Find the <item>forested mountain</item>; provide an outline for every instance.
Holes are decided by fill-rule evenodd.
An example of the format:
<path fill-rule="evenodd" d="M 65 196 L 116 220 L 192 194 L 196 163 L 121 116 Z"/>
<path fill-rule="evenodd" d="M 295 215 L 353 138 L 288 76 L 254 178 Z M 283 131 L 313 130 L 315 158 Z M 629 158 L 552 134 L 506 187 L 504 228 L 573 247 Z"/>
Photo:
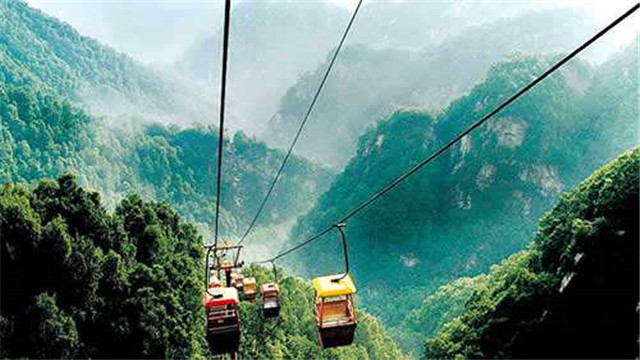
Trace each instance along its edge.
<path fill-rule="evenodd" d="M 640 215 L 638 204 L 638 174 L 640 170 L 640 151 L 637 149 L 626 153 L 588 178 L 572 191 L 563 195 L 550 213 L 544 216 L 533 241 L 526 249 L 493 266 L 487 275 L 454 283 L 457 292 L 451 292 L 445 287 L 436 292 L 449 292 L 449 301 L 459 304 L 451 313 L 440 317 L 441 322 L 446 319 L 447 323 L 437 327 L 441 330 L 425 343 L 425 358 L 479 357 L 483 358 L 632 358 L 638 355 L 638 270 L 639 246 L 638 219 Z M 427 300 L 420 311 L 428 320 L 433 304 Z M 421 322 L 417 315 L 417 328 L 428 322 Z"/>
<path fill-rule="evenodd" d="M 636 145 L 638 110 L 632 99 L 638 91 L 637 43 L 594 71 L 586 62 L 575 61 L 542 83 L 476 132 L 464 139 L 449 152 L 350 221 L 347 230 L 352 267 L 369 310 L 384 317 L 388 324 L 397 324 L 408 310 L 428 293 L 449 280 L 485 271 L 491 265 L 523 247 L 540 216 L 548 210 L 560 192 L 572 186 L 622 151 Z M 508 96 L 546 69 L 558 57 L 517 55 L 495 65 L 489 71 L 487 78 L 437 116 L 411 109 L 398 111 L 360 137 L 357 153 L 310 212 L 298 220 L 290 238 L 290 244 L 296 244 L 335 221 L 379 189 L 391 179 L 409 168 L 456 134 L 465 126 L 490 111 Z M 325 238 L 297 254 L 297 268 L 310 275 L 341 267 L 341 249 L 336 239 Z M 630 135 L 621 136 L 608 131 L 594 132 L 589 130 L 598 123 L 624 128 Z M 607 80 L 610 86 L 618 86 L 615 92 L 608 92 L 604 77 L 620 74 Z M 386 301 L 390 297 L 404 299 L 401 303 Z M 595 101 L 609 96 L 608 102 Z"/>
<path fill-rule="evenodd" d="M 209 236 L 209 226 L 214 219 L 213 210 L 217 129 L 199 125 L 183 128 L 174 125 L 140 124 L 137 105 L 144 105 L 145 119 L 157 121 L 166 120 L 165 116 L 181 116 L 181 123 L 198 120 L 183 113 L 172 104 L 181 95 L 192 96 L 181 88 L 168 87 L 164 78 L 88 38 L 83 37 L 70 27 L 26 6 L 22 1 L 1 1 L 1 27 L 7 28 L 0 36 L 0 125 L 0 182 L 32 181 L 73 171 L 78 175 L 80 183 L 100 191 L 110 205 L 126 194 L 136 192 L 150 199 L 170 201 L 186 219 L 196 223 Z M 235 235 L 244 229 L 256 209 L 284 155 L 281 151 L 272 149 L 238 131 L 225 145 L 225 165 L 222 229 L 228 235 Z M 294 156 L 289 163 L 265 214 L 258 224 L 279 225 L 294 218 L 309 207 L 314 200 L 329 184 L 333 174 L 325 168 Z M 101 87 L 117 95 L 112 114 L 122 105 L 123 116 L 105 118 L 93 115 L 95 109 L 80 93 L 92 87 Z M 198 111 L 212 111 L 205 106 L 193 106 Z M 99 101 L 112 101 L 101 95 Z M 165 114 L 156 118 L 154 111 Z M 144 103 L 150 99 L 155 103 Z"/>
<path fill-rule="evenodd" d="M 133 132 L 112 130 L 73 105 L 41 90 L 29 90 L 0 84 L 0 183 L 31 181 L 48 177 L 54 177 L 68 171 L 78 173 L 81 183 L 101 191 L 112 204 L 126 193 L 137 192 L 148 198 L 170 201 L 188 220 L 201 224 L 203 230 L 207 230 L 214 218 L 212 205 L 215 197 L 215 151 L 217 144 L 217 129 L 201 127 L 182 129 L 175 126 L 151 125 Z M 272 179 L 284 155 L 281 151 L 268 148 L 263 144 L 238 132 L 225 146 L 225 168 L 222 228 L 229 236 L 244 230 Z M 327 188 L 333 175 L 327 169 L 293 156 L 273 196 L 273 202 L 258 224 L 279 224 L 296 216 L 309 207 L 317 195 Z"/>
<path fill-rule="evenodd" d="M 215 109 L 210 97 L 195 88 L 143 67 L 127 56 L 116 52 L 92 39 L 82 36 L 70 26 L 37 10 L 31 8 L 22 0 L 0 0 L 0 79 L 6 83 L 20 86 L 27 85 L 47 88 L 64 97 L 87 106 L 93 113 L 113 116 L 127 114 L 149 121 L 168 121 L 184 124 L 208 121 Z"/>
<path fill-rule="evenodd" d="M 202 245 L 210 240 L 215 213 L 216 146 L 224 141 L 221 235 L 233 238 L 246 229 L 285 154 L 253 137 L 270 119 L 265 137 L 278 146 L 287 145 L 317 86 L 350 12 L 332 2 L 243 1 L 232 10 L 228 126 L 250 128 L 219 139 L 214 122 L 220 34 L 196 43 L 172 71 L 191 80 L 178 79 L 143 66 L 18 0 L 0 0 L 0 321 L 0 357 L 167 358 L 210 358 L 204 337 Z M 241 358 L 398 359 L 409 355 L 439 358 L 462 357 L 637 356 L 637 283 L 638 249 L 638 182 L 640 150 L 629 151 L 566 195 L 560 195 L 610 160 L 638 144 L 638 41 L 634 43 L 599 66 L 576 58 L 400 186 L 349 221 L 346 228 L 352 274 L 357 285 L 358 328 L 353 346 L 324 351 L 318 346 L 313 314 L 313 291 L 308 281 L 280 272 L 282 314 L 276 321 L 263 321 L 258 303 L 241 302 L 243 325 Z M 343 170 L 336 176 L 331 167 L 292 155 L 242 259 L 248 263 L 300 242 L 328 226 L 547 69 L 564 52 L 593 33 L 594 26 L 584 15 L 567 10 L 519 14 L 526 5 L 498 5 L 481 1 L 462 8 L 458 2 L 397 2 L 366 3 L 348 43 L 340 55 L 296 152 Z M 312 276 L 343 271 L 342 248 L 334 232 L 278 263 L 297 275 Z M 271 279 L 271 271 L 253 264 L 241 270 L 261 282 Z M 529 243 L 540 217 L 556 203 L 556 207 L 542 219 L 533 243 Z M 417 26 L 428 15 L 436 20 Z"/>
<path fill-rule="evenodd" d="M 413 106 L 437 113 L 452 100 L 469 89 L 484 76 L 492 64 L 501 59 L 507 54 L 516 52 L 539 53 L 558 51 L 567 51 L 589 36 L 594 30 L 594 24 L 583 14 L 568 10 L 551 10 L 525 14 L 518 17 L 466 28 L 457 35 L 435 45 L 425 41 L 426 46 L 419 50 L 396 50 L 392 48 L 373 49 L 363 45 L 347 46 L 340 55 L 333 73 L 318 102 L 297 149 L 302 154 L 312 159 L 318 159 L 341 169 L 356 150 L 358 137 L 372 124 L 388 116 L 399 107 Z M 285 93 L 277 113 L 269 120 L 269 128 L 264 136 L 269 142 L 282 146 L 289 143 L 312 96 L 323 75 L 329 58 L 312 72 L 304 75 Z"/>
<path fill-rule="evenodd" d="M 353 9 L 326 1 L 263 0 L 240 2 L 233 9 L 231 19 L 229 77 L 233 84 L 229 89 L 230 110 L 247 133 L 261 135 L 266 128 L 269 120 L 277 111 L 287 89 L 298 80 L 304 83 L 311 77 L 311 86 L 315 89 L 319 82 L 316 73 L 325 70 L 325 60 L 336 47 Z M 433 49 L 472 26 L 518 15 L 529 9 L 549 6 L 522 2 L 497 3 L 490 1 L 478 1 L 461 4 L 454 1 L 376 1 L 364 3 L 346 44 L 363 45 L 377 50 L 406 51 Z M 219 84 L 219 63 L 213 59 L 220 59 L 222 28 L 216 28 L 214 34 L 195 41 L 181 58 L 171 67 L 174 72 L 207 87 Z M 278 129 L 273 125 L 266 139 L 276 135 Z M 303 108 L 294 108 L 297 120 Z M 359 75 L 357 80 L 367 83 L 366 76 Z M 285 136 L 280 141 L 289 141 L 290 137 Z M 367 69 L 367 76 L 376 71 Z M 304 92 L 308 90 L 306 84 L 302 84 Z M 393 92 L 387 91 L 380 98 Z M 567 26 L 553 22 L 555 26 Z M 372 101 L 365 106 L 373 106 Z M 382 72 L 376 78 L 384 76 Z M 351 140 L 358 136 L 352 135 Z"/>
<path fill-rule="evenodd" d="M 202 267 L 202 239 L 193 226 L 184 223 L 167 204 L 143 201 L 135 195 L 123 199 L 113 212 L 105 211 L 98 194 L 82 190 L 72 176 L 65 175 L 56 181 L 42 181 L 32 189 L 21 185 L 0 185 L 1 279 L 0 356 L 14 358 L 203 358 L 209 355 L 204 337 L 202 294 L 204 283 Z M 365 312 L 361 312 L 356 345 L 324 352 L 318 347 L 312 311 L 313 293 L 309 284 L 301 279 L 288 276 L 281 271 L 279 277 L 283 291 L 281 319 L 266 322 L 260 315 L 259 303 L 244 303 L 241 310 L 245 328 L 240 356 L 255 358 L 355 358 L 400 359 L 402 355 L 377 321 Z M 255 266 L 247 270 L 261 281 L 271 278 L 271 272 Z"/>

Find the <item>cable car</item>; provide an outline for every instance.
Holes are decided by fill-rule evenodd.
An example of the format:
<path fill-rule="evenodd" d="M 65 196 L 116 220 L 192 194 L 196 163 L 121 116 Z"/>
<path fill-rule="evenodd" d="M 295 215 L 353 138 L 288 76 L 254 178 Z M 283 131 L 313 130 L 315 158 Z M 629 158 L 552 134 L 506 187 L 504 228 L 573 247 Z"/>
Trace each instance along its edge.
<path fill-rule="evenodd" d="M 238 351 L 240 340 L 241 324 L 238 306 L 239 300 L 237 290 L 231 287 L 215 287 L 209 288 L 205 295 L 205 307 L 207 323 L 206 332 L 206 338 L 212 353 L 215 354 L 234 353 Z"/>
<path fill-rule="evenodd" d="M 279 297 L 280 289 L 276 283 L 266 283 L 261 285 L 260 290 L 262 306 L 263 314 L 264 318 L 273 318 L 279 316 L 280 308 L 280 301 Z"/>
<path fill-rule="evenodd" d="M 213 274 L 212 274 L 209 281 L 208 288 L 217 288 L 221 287 L 221 282 L 218 278 L 218 277 Z"/>
<path fill-rule="evenodd" d="M 243 280 L 244 292 L 244 299 L 248 301 L 252 301 L 256 298 L 257 290 L 257 286 L 256 279 L 253 277 L 248 277 Z"/>
<path fill-rule="evenodd" d="M 237 274 L 237 273 L 232 275 L 231 285 L 237 289 L 239 294 L 243 294 L 244 290 L 244 284 L 243 279 L 244 281 L 244 276 L 241 274 Z"/>
<path fill-rule="evenodd" d="M 313 279 L 313 285 L 316 297 L 314 312 L 320 341 L 322 348 L 329 348 L 348 345 L 352 344 L 357 324 L 356 315 L 354 309 L 353 296 L 357 290 L 349 274 L 338 274 L 320 277 Z"/>

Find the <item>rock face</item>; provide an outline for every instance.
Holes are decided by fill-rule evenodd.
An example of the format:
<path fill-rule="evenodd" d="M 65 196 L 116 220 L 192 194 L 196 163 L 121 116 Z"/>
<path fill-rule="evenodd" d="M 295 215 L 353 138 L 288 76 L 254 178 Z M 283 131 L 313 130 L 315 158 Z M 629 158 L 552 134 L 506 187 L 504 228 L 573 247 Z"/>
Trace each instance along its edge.
<path fill-rule="evenodd" d="M 428 298 L 405 322 L 410 328 L 428 336 L 425 348 L 427 358 L 631 358 L 638 355 L 638 268 L 639 244 L 638 240 L 639 194 L 637 175 L 640 168 L 640 152 L 637 148 L 624 154 L 592 175 L 571 192 L 567 192 L 548 214 L 541 220 L 535 237 L 528 247 L 492 268 L 489 274 L 456 281 L 437 290 L 435 294 L 446 293 L 451 294 L 445 303 L 452 303 L 453 312 L 444 313 L 438 309 L 441 305 Z M 434 323 L 438 324 L 440 331 L 434 334 Z M 441 313 L 434 317 L 428 316 L 435 311 Z"/>

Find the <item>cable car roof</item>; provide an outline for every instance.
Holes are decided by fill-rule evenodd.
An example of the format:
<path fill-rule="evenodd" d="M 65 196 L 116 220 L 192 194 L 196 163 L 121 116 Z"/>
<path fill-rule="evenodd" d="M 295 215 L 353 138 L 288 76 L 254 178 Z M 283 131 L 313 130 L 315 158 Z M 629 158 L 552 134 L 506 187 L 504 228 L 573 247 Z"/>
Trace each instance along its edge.
<path fill-rule="evenodd" d="M 273 283 L 266 283 L 262 285 L 261 285 L 260 289 L 261 293 L 279 293 L 279 287 L 277 284 Z"/>
<path fill-rule="evenodd" d="M 354 283 L 349 274 L 348 274 L 342 279 L 336 282 L 332 281 L 333 280 L 338 279 L 344 275 L 342 274 L 335 274 L 332 275 L 314 278 L 312 282 L 314 288 L 320 297 L 325 297 L 347 295 L 355 293 L 357 290 Z"/>
<path fill-rule="evenodd" d="M 238 304 L 239 300 L 238 293 L 236 289 L 232 287 L 221 287 L 217 288 L 210 288 L 208 292 L 205 293 L 205 307 L 208 308 L 215 306 L 221 306 L 231 304 Z"/>

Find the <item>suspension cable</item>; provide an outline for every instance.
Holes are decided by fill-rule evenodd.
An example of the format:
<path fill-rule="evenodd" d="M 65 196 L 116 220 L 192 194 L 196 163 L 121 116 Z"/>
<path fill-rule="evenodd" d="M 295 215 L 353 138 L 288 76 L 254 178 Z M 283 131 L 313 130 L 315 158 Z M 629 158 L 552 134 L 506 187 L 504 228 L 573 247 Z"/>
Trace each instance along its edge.
<path fill-rule="evenodd" d="M 219 126 L 217 154 L 217 178 L 214 234 L 214 248 L 217 248 L 219 228 L 219 224 L 221 196 L 222 174 L 222 163 L 224 139 L 224 121 L 225 109 L 226 87 L 227 68 L 228 58 L 229 27 L 230 21 L 231 0 L 225 0 L 224 26 L 223 41 L 222 65 L 220 102 L 219 109 Z M 207 251 L 205 268 L 206 273 L 207 287 L 209 279 L 209 266 L 208 261 L 212 247 L 209 247 Z M 213 257 L 217 256 L 216 252 Z"/>
<path fill-rule="evenodd" d="M 623 14 L 596 34 L 552 66 L 527 85 L 522 88 L 501 104 L 489 113 L 474 123 L 448 142 L 439 148 L 430 155 L 404 173 L 390 181 L 389 183 L 366 200 L 362 202 L 343 217 L 328 227 L 301 243 L 281 252 L 269 259 L 255 263 L 263 263 L 277 260 L 305 246 L 318 239 L 329 232 L 338 224 L 344 223 L 351 218 L 369 206 L 423 167 L 435 159 L 477 128 L 482 125 L 496 114 L 510 105 L 540 82 L 549 76 L 600 38 L 636 11 L 640 7 L 640 3 L 637 3 Z"/>
<path fill-rule="evenodd" d="M 249 226 L 241 238 L 238 244 L 242 244 L 245 240 L 255 225 L 274 189 L 281 175 L 304 128 L 329 75 L 340 51 L 350 30 L 362 3 L 362 0 L 359 0 L 357 5 L 343 34 L 339 43 L 332 57 L 321 81 L 304 116 L 283 160 L 276 174 L 269 187 L 267 192 Z"/>

